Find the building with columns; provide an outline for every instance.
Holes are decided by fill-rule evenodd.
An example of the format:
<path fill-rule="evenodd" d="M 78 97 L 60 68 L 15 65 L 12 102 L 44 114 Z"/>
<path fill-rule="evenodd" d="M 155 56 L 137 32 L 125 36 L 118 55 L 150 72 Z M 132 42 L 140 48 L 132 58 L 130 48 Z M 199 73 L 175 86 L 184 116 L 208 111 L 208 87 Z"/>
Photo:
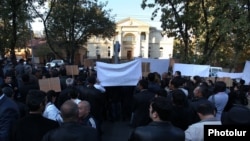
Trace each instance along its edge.
<path fill-rule="evenodd" d="M 117 40 L 120 45 L 119 58 L 123 60 L 131 60 L 137 57 L 149 58 L 166 59 L 171 58 L 173 51 L 174 38 L 168 38 L 166 35 L 162 36 L 162 31 L 157 29 L 142 21 L 135 19 L 129 17 L 118 22 L 116 28 L 116 36 L 111 39 L 104 39 L 100 37 L 93 37 L 88 40 L 87 47 L 87 58 L 92 59 L 97 59 L 98 57 L 108 59 L 114 57 L 114 45 Z"/>

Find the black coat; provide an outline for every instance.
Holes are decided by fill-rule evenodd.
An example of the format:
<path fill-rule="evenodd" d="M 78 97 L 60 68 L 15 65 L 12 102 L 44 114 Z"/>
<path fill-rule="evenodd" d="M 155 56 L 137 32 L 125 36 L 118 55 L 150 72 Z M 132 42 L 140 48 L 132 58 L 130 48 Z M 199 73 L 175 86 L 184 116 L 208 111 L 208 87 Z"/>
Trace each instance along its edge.
<path fill-rule="evenodd" d="M 15 127 L 14 126 L 12 137 L 12 141 L 41 141 L 43 136 L 49 131 L 53 129 L 58 128 L 59 126 L 58 122 L 45 118 L 40 114 L 29 114 L 29 115 L 19 120 Z"/>
<path fill-rule="evenodd" d="M 49 132 L 44 136 L 42 141 L 99 141 L 100 139 L 100 137 L 98 135 L 97 130 L 91 127 L 85 126 L 80 124 L 76 122 L 66 122 L 68 123 L 63 123 L 60 128 L 58 128 Z"/>
<path fill-rule="evenodd" d="M 142 90 L 141 92 L 134 95 L 133 98 L 133 113 L 131 126 L 133 127 L 144 126 L 142 125 L 147 125 L 151 120 L 149 116 L 149 106 L 151 101 L 154 97 L 155 94 L 151 92 L 148 90 Z"/>
<path fill-rule="evenodd" d="M 83 92 L 82 94 L 83 98 L 82 99 L 86 100 L 90 103 L 91 107 L 91 113 L 95 119 L 99 122 L 101 122 L 103 119 L 103 115 L 104 105 L 105 107 L 104 102 L 104 96 L 99 90 L 92 86 L 87 86 L 89 87 L 85 87 Z"/>
<path fill-rule="evenodd" d="M 23 85 L 19 87 L 20 98 L 17 100 L 24 103 L 26 103 L 26 97 L 29 91 L 33 89 L 39 90 L 39 86 L 37 84 L 31 83 L 24 83 Z"/>
<path fill-rule="evenodd" d="M 129 141 L 184 141 L 185 139 L 185 134 L 183 130 L 174 126 L 169 122 L 152 122 L 146 126 L 137 127 L 132 133 L 130 136 Z"/>
<path fill-rule="evenodd" d="M 15 102 L 6 96 L 3 96 L 1 100 L 0 98 L 0 141 L 8 141 L 11 133 L 10 134 L 11 128 L 18 119 L 19 117 L 19 112 L 18 107 Z"/>
<path fill-rule="evenodd" d="M 73 86 L 69 86 L 67 87 L 61 91 L 58 97 L 56 104 L 57 108 L 60 109 L 61 105 L 66 101 L 70 99 L 69 91 L 71 91 L 71 90 L 76 88 Z"/>

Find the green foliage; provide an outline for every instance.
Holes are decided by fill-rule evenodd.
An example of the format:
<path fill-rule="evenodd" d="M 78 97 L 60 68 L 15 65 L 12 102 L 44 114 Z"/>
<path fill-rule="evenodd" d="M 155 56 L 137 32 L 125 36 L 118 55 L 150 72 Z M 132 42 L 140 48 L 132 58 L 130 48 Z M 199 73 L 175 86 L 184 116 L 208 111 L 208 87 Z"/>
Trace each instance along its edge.
<path fill-rule="evenodd" d="M 60 55 L 52 48 L 58 47 L 66 51 L 67 57 L 67 61 L 71 64 L 70 60 L 74 60 L 74 56 L 76 51 L 86 43 L 89 38 L 93 36 L 97 36 L 105 38 L 111 38 L 115 33 L 115 28 L 116 26 L 114 21 L 109 14 L 110 11 L 104 10 L 106 4 L 100 3 L 96 0 L 59 0 L 61 1 L 52 0 L 50 2 L 50 6 L 47 11 L 43 13 L 37 14 L 41 19 L 44 23 L 47 40 L 52 51 L 58 55 Z M 33 10 L 37 10 L 34 7 Z M 39 13 L 38 11 L 35 12 Z"/>
<path fill-rule="evenodd" d="M 5 53 L 5 51 L 10 49 L 12 61 L 16 61 L 15 52 L 15 48 L 24 48 L 26 45 L 27 40 L 30 39 L 28 36 L 30 37 L 29 30 L 27 26 L 26 22 L 29 18 L 29 16 L 27 10 L 27 5 L 25 0 L 12 1 L 8 0 L 1 0 L 0 3 L 1 3 L 0 8 L 0 49 L 2 57 Z"/>
<path fill-rule="evenodd" d="M 234 0 L 221 1 L 207 0 L 188 0 L 184 1 L 180 0 L 156 0 L 152 1 L 148 0 L 142 0 L 141 8 L 154 8 L 155 10 L 152 14 L 152 18 L 156 16 L 160 9 L 162 13 L 161 16 L 162 27 L 166 34 L 171 37 L 175 37 L 178 41 L 175 47 L 177 47 L 179 51 L 174 51 L 179 53 L 183 62 L 190 63 L 195 57 L 195 63 L 204 64 L 215 64 L 220 63 L 229 66 L 234 66 L 243 54 L 240 52 L 247 52 L 249 49 L 250 35 L 250 27 L 249 23 L 250 19 L 250 14 L 249 1 L 243 0 L 236 1 Z M 244 61 L 248 58 L 242 59 L 239 61 Z M 232 60 L 234 61 L 227 61 Z"/>

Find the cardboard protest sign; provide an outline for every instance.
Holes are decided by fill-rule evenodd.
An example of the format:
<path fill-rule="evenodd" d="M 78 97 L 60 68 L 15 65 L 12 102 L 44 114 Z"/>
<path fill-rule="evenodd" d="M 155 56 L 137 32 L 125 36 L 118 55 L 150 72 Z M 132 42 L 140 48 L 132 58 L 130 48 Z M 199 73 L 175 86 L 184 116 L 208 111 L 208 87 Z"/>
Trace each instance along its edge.
<path fill-rule="evenodd" d="M 87 67 L 93 67 L 94 65 L 94 61 L 90 59 L 84 59 L 84 66 Z"/>
<path fill-rule="evenodd" d="M 61 90 L 61 86 L 59 77 L 55 77 L 53 78 L 39 79 L 39 86 L 40 90 L 45 91 L 43 92 L 48 92 L 50 90 L 54 90 L 56 92 L 60 92 Z"/>
<path fill-rule="evenodd" d="M 141 62 L 146 63 L 150 63 L 149 70 L 151 72 L 158 72 L 159 74 L 163 74 L 164 72 L 168 72 L 169 65 L 170 63 L 170 59 L 158 59 L 142 58 L 134 58 L 137 60 L 141 60 Z"/>
<path fill-rule="evenodd" d="M 66 74 L 69 75 L 79 75 L 79 70 L 77 65 L 67 65 L 65 66 L 66 70 Z"/>
<path fill-rule="evenodd" d="M 225 82 L 227 87 L 232 87 L 233 80 L 229 77 L 220 77 L 222 78 L 217 78 L 217 81 L 221 81 Z"/>
<path fill-rule="evenodd" d="M 211 80 L 212 80 L 213 83 L 215 83 L 216 79 L 215 77 L 208 77 L 207 76 L 206 81 Z"/>
<path fill-rule="evenodd" d="M 177 71 L 181 71 L 181 74 L 184 76 L 195 76 L 197 75 L 201 77 L 208 77 L 209 75 L 209 70 L 210 66 L 208 65 L 201 65 L 191 64 L 187 64 L 175 63 L 173 68 L 173 72 Z"/>

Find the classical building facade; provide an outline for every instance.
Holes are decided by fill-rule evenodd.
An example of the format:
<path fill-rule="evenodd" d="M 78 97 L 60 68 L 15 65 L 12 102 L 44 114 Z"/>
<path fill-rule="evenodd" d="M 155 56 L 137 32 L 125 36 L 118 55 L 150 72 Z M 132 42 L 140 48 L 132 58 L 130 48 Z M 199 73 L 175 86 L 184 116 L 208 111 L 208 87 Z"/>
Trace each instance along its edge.
<path fill-rule="evenodd" d="M 114 44 L 118 41 L 120 45 L 119 57 L 120 59 L 129 60 L 133 59 L 137 57 L 150 58 L 166 59 L 171 57 L 173 53 L 173 46 L 174 40 L 173 38 L 169 38 L 165 35 L 163 36 L 161 31 L 157 29 L 142 21 L 131 18 L 127 18 L 118 22 L 117 21 L 116 32 L 116 36 L 111 39 L 104 39 L 96 37 L 92 37 L 87 44 L 87 58 L 91 59 L 95 59 L 99 57 L 102 58 L 112 58 L 114 55 Z"/>
<path fill-rule="evenodd" d="M 76 52 L 74 60 L 75 64 L 84 64 L 85 60 L 91 60 L 102 59 L 113 60 L 114 54 L 115 53 L 114 48 L 114 44 L 118 41 L 120 45 L 120 50 L 118 55 L 120 60 L 131 60 L 138 57 L 146 58 L 150 58 L 167 59 L 172 57 L 173 52 L 173 48 L 174 38 L 168 38 L 166 35 L 162 36 L 162 31 L 157 29 L 142 21 L 135 19 L 131 18 L 127 18 L 117 22 L 116 28 L 116 36 L 111 39 L 104 39 L 101 37 L 93 37 L 88 40 L 87 44 L 83 46 Z M 27 48 L 29 48 L 32 53 L 35 57 L 39 58 L 40 63 L 45 61 L 43 60 L 49 61 L 48 56 L 53 53 L 46 49 L 39 50 L 41 47 L 46 45 L 46 41 L 43 39 L 34 39 L 28 43 Z M 24 52 L 18 52 L 19 58 L 24 58 Z M 67 57 L 65 53 L 59 49 L 60 53 L 63 57 Z M 34 48 L 31 50 L 31 46 Z"/>

